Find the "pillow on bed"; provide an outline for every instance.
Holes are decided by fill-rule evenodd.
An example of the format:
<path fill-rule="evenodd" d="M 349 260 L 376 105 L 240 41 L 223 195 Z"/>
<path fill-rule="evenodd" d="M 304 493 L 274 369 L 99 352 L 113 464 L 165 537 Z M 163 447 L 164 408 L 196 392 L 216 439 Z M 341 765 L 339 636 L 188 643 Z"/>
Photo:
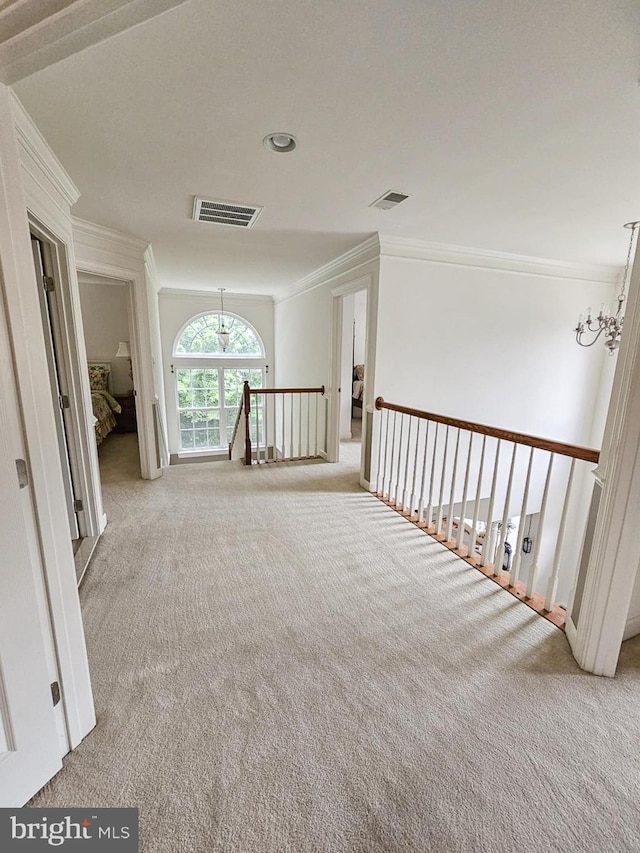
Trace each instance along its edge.
<path fill-rule="evenodd" d="M 111 370 L 110 365 L 104 364 L 99 364 L 95 363 L 88 366 L 90 385 L 91 391 L 108 391 L 108 378 Z"/>

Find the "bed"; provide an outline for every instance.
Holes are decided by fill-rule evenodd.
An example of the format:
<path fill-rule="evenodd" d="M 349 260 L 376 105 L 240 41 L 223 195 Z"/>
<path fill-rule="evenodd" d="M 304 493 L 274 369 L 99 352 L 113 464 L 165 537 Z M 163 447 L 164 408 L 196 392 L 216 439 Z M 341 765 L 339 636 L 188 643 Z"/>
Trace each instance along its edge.
<path fill-rule="evenodd" d="M 88 367 L 96 440 L 98 446 L 104 439 L 117 425 L 115 414 L 121 413 L 121 407 L 111 394 L 109 388 L 111 369 L 110 362 L 89 362 Z"/>

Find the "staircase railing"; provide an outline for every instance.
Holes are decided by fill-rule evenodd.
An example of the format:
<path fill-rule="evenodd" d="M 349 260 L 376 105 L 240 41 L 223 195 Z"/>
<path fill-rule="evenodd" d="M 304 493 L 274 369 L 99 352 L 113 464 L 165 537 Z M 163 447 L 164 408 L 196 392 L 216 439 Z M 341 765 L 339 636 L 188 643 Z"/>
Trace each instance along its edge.
<path fill-rule="evenodd" d="M 575 577 L 586 516 L 584 489 L 573 488 L 581 473 L 576 466 L 598 462 L 599 451 L 387 403 L 380 396 L 374 405 L 379 412 L 374 429 L 371 488 L 378 497 L 560 628 L 564 626 L 566 606 Z M 566 548 L 568 530 L 573 532 L 572 548 Z"/>
<path fill-rule="evenodd" d="M 242 459 L 246 465 L 275 462 L 305 460 L 318 458 L 325 449 L 326 415 L 324 400 L 325 387 L 291 388 L 252 388 L 245 382 L 240 406 L 229 446 L 229 459 Z M 244 430 L 239 429 L 244 419 Z"/>

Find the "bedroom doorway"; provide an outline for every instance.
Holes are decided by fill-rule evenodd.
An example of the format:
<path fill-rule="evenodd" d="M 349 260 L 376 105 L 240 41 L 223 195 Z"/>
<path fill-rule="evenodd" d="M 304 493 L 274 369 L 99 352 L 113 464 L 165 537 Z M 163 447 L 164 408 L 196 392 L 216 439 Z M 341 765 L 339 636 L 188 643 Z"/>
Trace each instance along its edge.
<path fill-rule="evenodd" d="M 101 482 L 108 478 L 117 471 L 121 474 L 123 470 L 133 479 L 140 479 L 141 473 L 138 438 L 137 403 L 134 385 L 132 359 L 133 347 L 132 300 L 131 285 L 128 281 L 78 270 L 78 282 L 93 415 Z"/>
<path fill-rule="evenodd" d="M 327 449 L 329 461 L 345 461 L 360 465 L 362 481 L 367 468 L 363 446 L 367 444 L 368 418 L 366 408 L 366 355 L 368 343 L 368 316 L 370 308 L 370 280 L 367 276 L 333 290 L 333 336 L 331 373 L 332 391 L 328 426 L 329 434 Z"/>
<path fill-rule="evenodd" d="M 62 330 L 59 300 L 59 282 L 56 278 L 50 244 L 31 234 L 31 244 L 40 304 L 43 333 L 56 427 L 56 440 L 61 466 L 69 531 L 75 556 L 86 534 L 83 513 L 83 504 L 80 490 L 81 474 L 77 457 L 75 432 L 71 409 L 72 393 Z"/>

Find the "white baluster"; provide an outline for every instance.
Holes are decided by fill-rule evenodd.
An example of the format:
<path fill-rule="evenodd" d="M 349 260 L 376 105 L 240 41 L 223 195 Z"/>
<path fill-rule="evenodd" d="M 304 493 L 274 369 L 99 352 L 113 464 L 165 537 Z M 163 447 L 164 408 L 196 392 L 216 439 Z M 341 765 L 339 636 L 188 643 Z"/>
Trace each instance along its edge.
<path fill-rule="evenodd" d="M 264 420 L 265 448 L 265 462 L 269 461 L 268 451 L 269 453 L 269 430 L 268 432 L 269 415 L 268 406 L 270 395 L 264 395 L 264 412 L 263 416 Z"/>
<path fill-rule="evenodd" d="M 526 597 L 531 598 L 535 591 L 535 584 L 538 568 L 538 563 L 540 552 L 543 532 L 543 528 L 546 511 L 551 475 L 555 455 L 551 452 L 548 466 L 541 508 L 539 516 L 532 561 L 529 571 L 527 582 Z"/>
<path fill-rule="evenodd" d="M 454 461 L 452 473 L 450 496 L 447 516 L 447 520 L 445 538 L 445 542 L 450 542 L 452 537 L 453 517 L 454 513 L 453 509 L 454 505 L 455 489 L 455 484 L 457 473 L 458 456 L 460 440 L 460 428 L 457 428 L 456 444 L 455 448 Z"/>
<path fill-rule="evenodd" d="M 306 400 L 307 426 L 306 447 L 306 458 L 308 459 L 310 456 L 310 434 L 311 402 L 310 393 L 307 391 Z"/>
<path fill-rule="evenodd" d="M 299 392 L 298 397 L 298 416 L 299 420 L 298 431 L 298 458 L 303 458 L 302 447 L 302 394 L 303 393 Z"/>
<path fill-rule="evenodd" d="M 384 497 L 385 491 L 385 484 L 387 469 L 388 448 L 389 444 L 390 418 L 390 413 L 387 408 L 386 413 L 384 443 L 384 460 L 381 474 L 381 478 L 379 478 L 379 483 L 378 494 L 380 497 Z"/>
<path fill-rule="evenodd" d="M 531 476 L 535 449 L 532 447 L 530 451 L 529 459 L 520 513 L 520 520 L 517 539 L 514 551 L 514 555 L 510 578 L 510 587 L 515 587 L 519 580 L 519 576 L 522 557 L 522 546 L 524 537 L 524 533 Z"/>
<path fill-rule="evenodd" d="M 485 537 L 480 562 L 480 566 L 485 566 L 489 557 L 489 548 L 491 537 L 491 531 L 493 520 L 493 513 L 495 501 L 497 482 L 501 444 L 501 439 L 498 439 L 496 450 L 492 483 L 489 505 L 486 522 Z"/>
<path fill-rule="evenodd" d="M 460 517 L 456 540 L 456 544 L 457 550 L 461 552 L 464 546 L 464 541 L 465 519 L 467 503 L 468 489 L 474 434 L 473 432 L 469 432 L 469 444 L 463 489 L 462 502 L 461 501 Z"/>
<path fill-rule="evenodd" d="M 407 485 L 409 469 L 410 450 L 413 419 L 410 415 L 408 421 L 408 425 L 407 442 L 405 464 L 404 479 L 402 497 L 402 507 L 405 511 L 409 505 L 409 514 L 411 514 L 411 508 L 409 500 L 410 496 L 408 492 Z"/>
<path fill-rule="evenodd" d="M 381 478 L 383 474 L 381 467 L 383 455 L 383 447 L 384 433 L 383 428 L 384 412 L 387 411 L 387 422 L 388 420 L 388 410 L 380 409 L 376 418 L 377 430 L 378 458 L 376 475 L 374 493 L 379 496 L 380 490 Z"/>
<path fill-rule="evenodd" d="M 427 464 L 430 421 L 426 421 L 426 428 L 423 461 L 421 480 L 421 484 L 420 495 L 418 505 L 418 512 L 417 519 L 420 524 L 424 518 L 425 485 L 426 468 Z"/>
<path fill-rule="evenodd" d="M 394 458 L 396 442 L 397 412 L 394 409 L 394 414 L 392 428 L 392 438 L 390 462 L 389 471 L 387 495 L 387 500 L 391 503 L 393 480 L 393 474 Z"/>
<path fill-rule="evenodd" d="M 468 556 L 473 558 L 475 562 L 477 558 L 476 551 L 476 543 L 481 495 L 486 445 L 486 435 L 483 435 L 479 468 L 474 506 L 474 512 L 470 534 L 470 543 L 468 552 Z M 484 533 L 486 538 L 487 532 Z"/>
<path fill-rule="evenodd" d="M 400 432 L 398 448 L 397 470 L 396 475 L 396 485 L 394 497 L 394 504 L 396 508 L 401 507 L 400 494 L 401 496 L 400 479 L 400 475 L 402 459 L 402 454 L 404 423 L 404 414 L 400 414 Z"/>
<path fill-rule="evenodd" d="M 416 418 L 416 425 L 415 452 L 413 470 L 412 486 L 410 500 L 410 517 L 413 517 L 417 510 L 417 497 L 416 493 L 417 471 L 418 465 L 419 443 L 420 428 L 421 420 Z"/>
<path fill-rule="evenodd" d="M 439 423 L 436 422 L 436 424 L 432 461 L 430 474 L 429 495 L 426 513 L 426 517 L 427 531 L 431 528 L 433 520 L 433 494 L 435 474 L 435 468 L 437 451 L 439 427 Z"/>
<path fill-rule="evenodd" d="M 572 458 L 571 465 L 565 495 L 565 497 L 555 549 L 552 572 L 548 583 L 544 609 L 549 612 L 555 604 L 559 575 L 560 564 L 565 535 L 567 518 L 576 460 Z"/>
<path fill-rule="evenodd" d="M 507 539 L 509 518 L 509 510 L 517 450 L 518 445 L 514 443 L 509 477 L 502 518 L 501 522 L 499 542 L 496 555 L 494 562 L 494 576 L 498 576 L 502 572 L 505 548 L 505 543 Z"/>
<path fill-rule="evenodd" d="M 445 442 L 441 474 L 439 494 L 439 501 L 436 520 L 435 534 L 439 535 L 441 531 L 443 514 L 443 508 L 444 488 L 446 468 L 448 448 L 449 427 L 447 424 L 445 435 Z"/>
<path fill-rule="evenodd" d="M 294 396 L 292 392 L 289 396 L 290 400 L 290 454 L 289 458 L 292 459 L 294 458 Z"/>
<path fill-rule="evenodd" d="M 283 393 L 281 394 L 282 400 L 282 461 L 286 460 L 286 395 Z"/>
<path fill-rule="evenodd" d="M 320 402 L 322 398 L 320 394 L 316 393 L 314 396 L 314 409 L 315 413 L 314 424 L 314 458 L 318 458 L 318 422 L 319 418 Z"/>

